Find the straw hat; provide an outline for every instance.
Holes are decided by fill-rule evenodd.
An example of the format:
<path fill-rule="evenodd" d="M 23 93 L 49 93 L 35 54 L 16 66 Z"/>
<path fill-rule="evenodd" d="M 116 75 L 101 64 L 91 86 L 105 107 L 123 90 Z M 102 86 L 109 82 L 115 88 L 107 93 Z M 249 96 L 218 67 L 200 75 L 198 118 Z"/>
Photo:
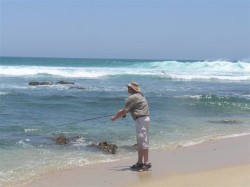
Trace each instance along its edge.
<path fill-rule="evenodd" d="M 131 87 L 134 91 L 139 92 L 142 90 L 139 88 L 139 84 L 136 82 L 130 82 L 128 85 L 128 87 Z"/>

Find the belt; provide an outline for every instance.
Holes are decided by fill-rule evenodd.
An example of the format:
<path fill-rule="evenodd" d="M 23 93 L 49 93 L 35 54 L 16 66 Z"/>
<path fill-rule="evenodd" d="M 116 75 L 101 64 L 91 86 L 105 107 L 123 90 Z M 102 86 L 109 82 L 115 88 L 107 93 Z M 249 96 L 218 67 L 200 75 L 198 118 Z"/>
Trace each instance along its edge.
<path fill-rule="evenodd" d="M 142 116 L 137 116 L 135 119 L 137 120 L 139 118 L 144 117 L 149 115 L 144 115 Z"/>

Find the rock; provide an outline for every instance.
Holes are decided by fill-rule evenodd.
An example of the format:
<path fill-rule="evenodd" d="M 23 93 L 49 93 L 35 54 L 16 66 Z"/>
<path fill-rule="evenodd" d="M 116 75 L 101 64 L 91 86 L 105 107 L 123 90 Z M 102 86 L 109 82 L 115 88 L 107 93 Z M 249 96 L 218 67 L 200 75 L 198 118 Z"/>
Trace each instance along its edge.
<path fill-rule="evenodd" d="M 41 82 L 31 81 L 33 82 L 29 82 L 29 85 L 33 86 L 44 85 L 51 85 L 51 83 L 47 82 Z"/>
<path fill-rule="evenodd" d="M 237 120 L 224 119 L 220 121 L 224 124 L 242 124 L 242 122 Z"/>
<path fill-rule="evenodd" d="M 104 151 L 111 154 L 115 154 L 118 148 L 115 144 L 110 144 L 105 141 L 104 142 L 100 142 L 98 145 L 98 147 L 102 149 Z"/>
<path fill-rule="evenodd" d="M 79 136 L 75 136 L 66 138 L 65 136 L 61 135 L 61 136 L 54 138 L 55 142 L 58 144 L 68 144 L 76 142 L 79 138 L 82 138 Z"/>
<path fill-rule="evenodd" d="M 208 121 L 208 122 L 216 124 L 222 124 L 232 125 L 236 124 L 234 125 L 239 124 L 243 124 L 244 122 L 237 120 L 225 119 L 221 119 L 223 120 L 220 120 L 216 121 L 218 120 L 212 121 Z"/>
<path fill-rule="evenodd" d="M 51 82 L 52 83 L 48 82 L 43 82 L 33 81 L 29 82 L 29 85 L 33 86 L 46 85 L 60 84 L 65 85 L 75 85 L 75 83 L 73 82 L 66 81 L 60 80 L 62 81 L 59 81 L 55 83 Z M 77 87 L 75 88 L 82 89 L 86 89 L 82 87 Z"/>
<path fill-rule="evenodd" d="M 58 137 L 55 139 L 55 140 L 57 144 L 68 144 L 69 143 L 69 139 L 68 139 L 62 135 Z"/>
<path fill-rule="evenodd" d="M 110 144 L 105 141 L 104 141 L 97 144 L 92 144 L 88 146 L 91 147 L 99 149 L 107 153 L 111 154 L 115 154 L 118 148 L 117 145 L 113 144 Z M 81 138 L 78 136 L 71 138 L 66 138 L 66 137 L 62 135 L 58 137 L 57 137 L 54 139 L 57 144 L 59 144 L 63 145 L 68 144 L 73 141 L 76 141 L 74 140 Z"/>
<path fill-rule="evenodd" d="M 85 88 L 84 87 L 76 86 L 70 86 L 69 89 L 76 89 L 81 90 L 85 90 Z"/>
<path fill-rule="evenodd" d="M 76 83 L 65 81 L 60 81 L 56 82 L 56 84 L 74 84 Z"/>

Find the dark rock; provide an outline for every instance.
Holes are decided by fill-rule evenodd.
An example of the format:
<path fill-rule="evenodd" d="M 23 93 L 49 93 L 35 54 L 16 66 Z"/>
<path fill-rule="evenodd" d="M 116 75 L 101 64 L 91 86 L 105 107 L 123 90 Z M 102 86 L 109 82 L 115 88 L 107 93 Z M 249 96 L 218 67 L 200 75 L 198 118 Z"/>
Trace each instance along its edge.
<path fill-rule="evenodd" d="M 115 154 L 118 148 L 117 145 L 113 144 L 110 144 L 105 141 L 104 141 L 97 144 L 93 144 L 89 145 L 89 147 L 96 148 L 110 154 Z M 73 141 L 79 138 L 79 136 L 72 138 L 66 138 L 66 137 L 62 135 L 58 137 L 57 137 L 54 139 L 57 144 L 59 144 L 63 145 L 68 144 Z"/>
<path fill-rule="evenodd" d="M 115 144 L 110 144 L 105 141 L 103 142 L 98 143 L 100 144 L 92 144 L 88 146 L 91 148 L 95 148 L 103 151 L 110 154 L 115 154 L 118 148 Z"/>
<path fill-rule="evenodd" d="M 58 144 L 68 144 L 76 142 L 79 138 L 82 138 L 79 136 L 75 136 L 66 138 L 65 136 L 61 135 L 61 136 L 54 138 L 55 142 Z"/>
<path fill-rule="evenodd" d="M 33 86 L 44 85 L 51 85 L 51 83 L 47 82 L 41 82 L 31 81 L 33 82 L 29 82 L 29 85 Z"/>
<path fill-rule="evenodd" d="M 111 154 L 115 154 L 118 148 L 115 144 L 110 144 L 105 141 L 103 142 L 101 142 L 98 144 L 99 148 L 100 148 L 104 151 Z"/>
<path fill-rule="evenodd" d="M 74 84 L 76 83 L 65 81 L 60 81 L 56 82 L 56 84 Z"/>
<path fill-rule="evenodd" d="M 65 137 L 62 135 L 56 138 L 55 139 L 56 143 L 59 144 L 68 144 L 69 143 L 69 139 Z"/>
<path fill-rule="evenodd" d="M 221 119 L 223 120 L 220 120 L 216 121 L 218 120 L 214 121 L 209 121 L 210 123 L 219 124 L 225 124 L 230 125 L 239 124 L 243 124 L 243 122 L 238 120 L 226 119 Z"/>
<path fill-rule="evenodd" d="M 33 86 L 44 85 L 60 84 L 64 84 L 69 85 L 70 84 L 71 85 L 76 83 L 65 81 L 59 81 L 55 83 L 51 82 L 53 83 L 47 82 L 40 82 L 36 81 L 33 81 L 29 82 L 29 85 Z"/>
<path fill-rule="evenodd" d="M 236 120 L 225 119 L 220 121 L 224 124 L 240 124 L 243 122 Z"/>
<path fill-rule="evenodd" d="M 70 86 L 69 89 L 76 89 L 81 90 L 85 90 L 85 88 L 84 87 L 76 86 Z"/>

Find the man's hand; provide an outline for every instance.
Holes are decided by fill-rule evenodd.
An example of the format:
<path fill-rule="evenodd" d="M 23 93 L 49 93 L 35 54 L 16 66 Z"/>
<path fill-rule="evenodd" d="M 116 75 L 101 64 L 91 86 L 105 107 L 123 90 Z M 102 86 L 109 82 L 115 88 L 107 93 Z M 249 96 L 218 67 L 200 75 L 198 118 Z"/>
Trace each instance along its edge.
<path fill-rule="evenodd" d="M 112 116 L 111 119 L 111 121 L 115 121 L 117 119 L 116 116 Z"/>
<path fill-rule="evenodd" d="M 126 112 L 127 113 L 125 109 L 122 109 L 118 111 L 115 115 L 111 117 L 111 121 L 114 121 L 121 117 L 126 116 Z"/>

